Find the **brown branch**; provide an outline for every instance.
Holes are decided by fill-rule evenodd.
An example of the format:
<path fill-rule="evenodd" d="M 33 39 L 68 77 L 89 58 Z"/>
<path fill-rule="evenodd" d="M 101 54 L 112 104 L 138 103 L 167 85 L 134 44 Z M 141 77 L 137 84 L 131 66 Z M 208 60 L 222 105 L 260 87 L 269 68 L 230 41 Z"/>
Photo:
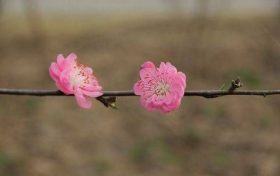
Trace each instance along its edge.
<path fill-rule="evenodd" d="M 263 97 L 270 95 L 280 95 L 280 89 L 278 90 L 237 90 L 233 91 L 227 90 L 194 90 L 186 91 L 184 95 L 185 96 L 198 96 L 208 98 L 214 98 L 224 96 L 232 96 L 236 95 L 249 96 L 265 96 Z M 37 96 L 74 96 L 72 95 L 66 95 L 60 91 L 58 90 L 41 90 L 21 89 L 10 89 L 0 88 L 0 95 L 16 95 Z M 104 93 L 102 97 L 115 97 L 132 96 L 136 96 L 133 91 L 129 90 L 130 91 L 103 91 L 103 94 Z"/>
<path fill-rule="evenodd" d="M 258 96 L 279 95 L 280 95 L 280 90 L 238 90 L 240 91 L 228 89 L 230 90 L 208 90 L 190 91 L 186 91 L 183 96 L 198 96 L 206 98 L 215 98 L 223 96 L 236 95 Z M 58 90 L 42 90 L 20 89 L 12 89 L 0 88 L 0 95 L 15 95 L 36 96 L 74 96 L 72 95 L 67 95 L 62 92 Z M 116 109 L 116 97 L 132 96 L 136 96 L 133 91 L 129 90 L 131 91 L 103 91 L 103 96 L 97 97 L 96 99 L 101 102 L 101 103 L 107 107 L 110 107 Z"/>

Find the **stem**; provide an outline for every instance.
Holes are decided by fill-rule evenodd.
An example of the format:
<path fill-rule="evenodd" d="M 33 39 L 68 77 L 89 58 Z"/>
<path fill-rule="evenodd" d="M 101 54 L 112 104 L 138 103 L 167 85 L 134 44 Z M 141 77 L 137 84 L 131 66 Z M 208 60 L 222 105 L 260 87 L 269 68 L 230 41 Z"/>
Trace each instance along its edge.
<path fill-rule="evenodd" d="M 232 96 L 236 95 L 251 96 L 261 96 L 276 95 L 280 95 L 280 90 L 237 90 L 233 91 L 225 90 L 191 90 L 185 92 L 184 96 L 198 96 L 208 98 L 216 98 L 222 96 Z M 66 95 L 60 91 L 58 90 L 41 90 L 21 89 L 12 89 L 0 88 L 0 94 L 5 95 L 16 95 L 37 96 L 74 96 L 72 95 Z M 127 91 L 103 91 L 103 97 L 119 97 L 132 96 L 136 96 L 133 91 L 129 90 Z"/>

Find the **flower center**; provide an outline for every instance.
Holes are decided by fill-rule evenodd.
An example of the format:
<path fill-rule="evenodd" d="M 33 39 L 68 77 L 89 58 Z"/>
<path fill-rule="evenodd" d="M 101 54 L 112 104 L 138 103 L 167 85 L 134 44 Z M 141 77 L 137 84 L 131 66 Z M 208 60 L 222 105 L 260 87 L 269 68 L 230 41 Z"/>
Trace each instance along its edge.
<path fill-rule="evenodd" d="M 170 87 L 167 83 L 163 82 L 159 82 L 156 87 L 155 90 L 155 94 L 158 95 L 166 95 L 169 91 Z"/>
<path fill-rule="evenodd" d="M 77 64 L 79 63 L 75 64 L 73 69 L 70 75 L 70 83 L 74 86 L 80 85 L 84 83 L 88 83 L 89 82 L 88 77 L 89 79 L 89 75 L 86 74 L 85 70 L 85 66 L 81 64 Z"/>

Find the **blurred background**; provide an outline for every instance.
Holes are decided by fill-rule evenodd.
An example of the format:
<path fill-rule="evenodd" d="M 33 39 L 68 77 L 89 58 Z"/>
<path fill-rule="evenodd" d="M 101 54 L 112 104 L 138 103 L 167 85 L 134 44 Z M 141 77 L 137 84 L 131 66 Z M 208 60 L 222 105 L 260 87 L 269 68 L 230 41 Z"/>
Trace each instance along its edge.
<path fill-rule="evenodd" d="M 170 61 L 181 71 L 188 75 L 188 90 L 205 89 L 218 89 L 224 85 L 229 86 L 231 80 L 239 76 L 244 84 L 244 89 L 275 89 L 280 87 L 280 0 L 180 0 L 59 0 L 0 0 L 0 87 L 9 88 L 55 89 L 55 85 L 48 74 L 48 66 L 61 52 L 65 56 L 74 51 L 83 63 L 92 67 L 105 90 L 128 90 L 139 77 L 138 73 L 139 67 L 145 60 L 151 60 L 158 64 L 162 61 Z M 142 108 L 137 97 L 122 97 L 117 100 L 118 110 L 108 109 L 95 100 L 91 110 L 80 109 L 72 97 L 20 97 L 2 95 L 0 99 L 0 176 L 64 176 L 90 175 L 113 176 L 168 176 L 172 175 L 209 176 L 223 175 L 228 176 L 280 176 L 280 97 L 224 97 L 216 99 L 207 99 L 196 97 L 185 97 L 179 110 L 166 115 L 157 112 L 151 113 Z"/>

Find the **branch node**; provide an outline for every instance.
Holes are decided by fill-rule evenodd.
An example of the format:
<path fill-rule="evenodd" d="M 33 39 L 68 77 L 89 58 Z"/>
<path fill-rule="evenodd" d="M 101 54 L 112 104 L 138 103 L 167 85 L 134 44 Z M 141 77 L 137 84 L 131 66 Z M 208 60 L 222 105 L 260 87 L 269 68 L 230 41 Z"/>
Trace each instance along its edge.
<path fill-rule="evenodd" d="M 103 96 L 95 98 L 100 101 L 103 105 L 107 107 L 107 108 L 110 107 L 114 109 L 117 109 L 116 102 L 116 98 L 115 96 L 111 97 L 112 96 L 108 97 L 106 97 Z"/>
<path fill-rule="evenodd" d="M 237 89 L 243 86 L 243 83 L 242 85 L 241 81 L 239 77 L 237 79 L 233 80 L 232 79 L 231 86 L 228 90 L 230 92 L 232 92 Z"/>

